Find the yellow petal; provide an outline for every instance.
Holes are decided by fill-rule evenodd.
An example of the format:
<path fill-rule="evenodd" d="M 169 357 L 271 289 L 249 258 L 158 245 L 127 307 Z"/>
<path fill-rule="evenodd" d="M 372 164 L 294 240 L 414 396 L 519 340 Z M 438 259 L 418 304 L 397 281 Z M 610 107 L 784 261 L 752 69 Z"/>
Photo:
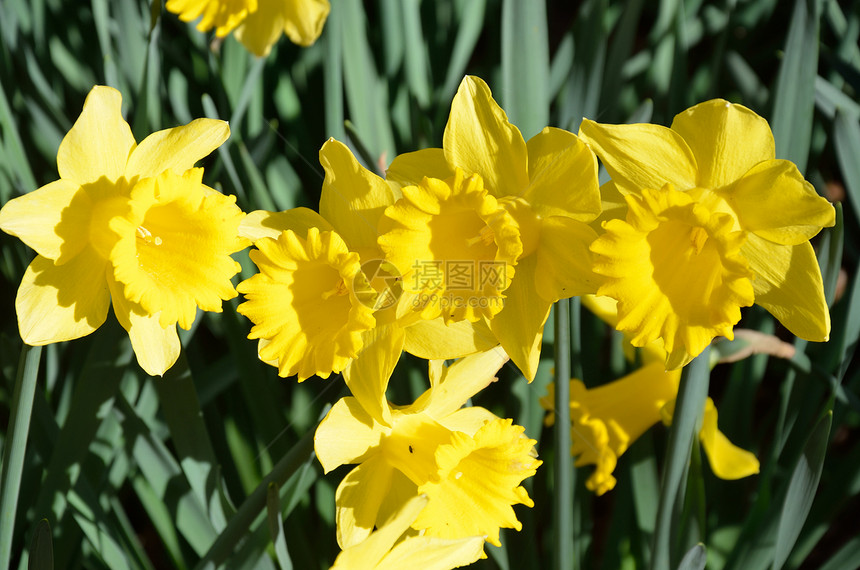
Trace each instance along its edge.
<path fill-rule="evenodd" d="M 344 464 L 361 463 L 371 449 L 379 445 L 383 432 L 382 426 L 376 422 L 364 409 L 356 398 L 348 397 L 339 400 L 331 409 L 319 425 L 314 436 L 314 447 L 317 458 L 326 473 Z"/>
<path fill-rule="evenodd" d="M 153 376 L 162 376 L 175 362 L 181 352 L 181 344 L 174 325 L 163 328 L 159 322 L 159 315 L 149 315 L 137 304 L 131 302 L 124 297 L 121 284 L 109 277 L 109 283 L 114 312 L 119 322 L 128 333 L 134 351 L 139 365 L 144 371 Z"/>
<path fill-rule="evenodd" d="M 136 176 L 142 178 L 156 176 L 166 170 L 172 170 L 177 174 L 181 174 L 193 167 L 195 163 L 207 156 L 221 145 L 230 135 L 229 124 L 224 121 L 205 118 L 201 118 L 182 126 L 158 131 L 147 136 L 130 155 L 125 175 L 129 178 Z"/>
<path fill-rule="evenodd" d="M 602 211 L 600 215 L 588 224 L 596 231 L 601 233 L 604 222 L 613 219 L 625 219 L 627 211 L 627 202 L 616 184 L 611 180 L 600 186 L 601 204 Z"/>
<path fill-rule="evenodd" d="M 29 193 L 9 201 L 0 210 L 0 229 L 9 234 L 17 237 L 43 257 L 53 260 L 58 264 L 62 264 L 82 250 L 88 241 L 89 208 L 85 193 L 79 192 L 79 186 L 66 180 L 57 180 Z"/>
<path fill-rule="evenodd" d="M 395 515 L 364 541 L 345 550 L 338 556 L 331 570 L 354 570 L 377 569 L 378 565 L 397 541 L 408 529 L 419 513 L 426 505 L 428 498 L 422 495 L 414 497 L 405 503 Z"/>
<path fill-rule="evenodd" d="M 105 320 L 110 299 L 105 277 L 107 265 L 92 248 L 86 248 L 65 265 L 57 266 L 50 260 L 38 255 L 26 270 L 16 297 L 16 309 L 21 337 L 25 343 L 35 346 L 79 338 L 94 332 Z"/>
<path fill-rule="evenodd" d="M 405 334 L 403 329 L 395 325 L 385 325 L 367 331 L 362 335 L 364 346 L 357 358 L 352 361 L 344 371 L 344 379 L 349 389 L 369 415 L 378 422 L 384 425 L 390 425 L 391 420 L 389 408 L 385 395 L 390 377 L 401 355 Z"/>
<path fill-rule="evenodd" d="M 344 477 L 337 489 L 335 498 L 336 502 L 337 537 L 338 545 L 343 549 L 356 545 L 367 538 L 377 523 L 379 508 L 389 489 L 393 470 L 381 455 L 377 454 L 363 462 Z"/>
<path fill-rule="evenodd" d="M 424 177 L 435 178 L 444 180 L 454 175 L 454 169 L 447 161 L 443 148 L 429 148 L 399 155 L 394 159 L 386 172 L 386 180 L 402 186 L 418 185 Z"/>
<path fill-rule="evenodd" d="M 680 190 L 686 190 L 697 186 L 697 172 L 696 161 L 691 151 L 681 136 L 673 130 L 658 125 L 646 124 L 616 125 L 600 124 L 584 118 L 580 128 L 580 137 L 588 143 L 601 160 L 615 183 L 623 193 L 637 193 L 643 188 L 660 189 L 669 181 Z"/>
<path fill-rule="evenodd" d="M 827 200 L 817 194 L 813 186 L 805 180 L 792 162 L 785 160 L 770 160 L 756 165 L 720 194 L 725 198 L 737 216 L 742 229 L 779 244 L 794 245 L 807 241 L 818 233 L 822 227 L 835 225 L 835 209 Z"/>
<path fill-rule="evenodd" d="M 595 293 L 603 279 L 592 271 L 592 256 L 589 247 L 597 237 L 597 233 L 588 225 L 570 218 L 559 216 L 554 216 L 541 221 L 540 241 L 537 251 L 537 261 L 535 285 L 538 293 L 544 300 L 554 302 L 559 299 Z"/>
<path fill-rule="evenodd" d="M 165 5 L 166 10 L 177 15 L 182 21 L 189 22 L 201 17 L 196 27 L 200 32 L 205 32 L 215 27 L 217 37 L 224 37 L 243 21 L 249 12 L 257 10 L 257 0 L 168 0 Z"/>
<path fill-rule="evenodd" d="M 489 88 L 482 79 L 467 75 L 463 80 L 453 100 L 449 119 L 444 133 L 443 146 L 447 162 L 453 167 L 458 167 L 469 173 L 479 174 L 484 180 L 486 187 L 493 196 L 500 197 L 511 195 L 520 197 L 529 185 L 527 148 L 519 129 L 508 121 L 506 114 L 493 99 Z"/>
<path fill-rule="evenodd" d="M 347 147 L 342 143 L 330 138 L 322 147 L 319 154 L 320 162 L 326 172 L 320 199 L 320 214 L 341 234 L 348 245 L 354 251 L 360 248 L 376 247 L 378 234 L 377 228 L 380 219 L 386 207 L 394 203 L 394 196 L 387 182 L 361 166 Z"/>
<path fill-rule="evenodd" d="M 316 212 L 308 208 L 298 207 L 286 211 L 278 212 L 270 212 L 263 210 L 257 210 L 250 213 L 245 216 L 239 226 L 239 235 L 255 242 L 263 238 L 269 238 L 277 240 L 284 230 L 291 230 L 299 235 L 307 235 L 307 230 L 313 227 L 323 231 L 333 231 L 332 225 Z"/>
<path fill-rule="evenodd" d="M 509 359 L 500 346 L 486 352 L 465 357 L 444 368 L 435 386 L 429 389 L 410 406 L 410 410 L 422 410 L 427 414 L 441 422 L 443 418 L 453 413 L 464 405 L 467 401 L 481 390 L 497 379 L 496 375 L 499 370 Z"/>
<path fill-rule="evenodd" d="M 592 221 L 601 212 L 601 201 L 599 189 L 596 157 L 589 147 L 574 134 L 557 128 L 546 127 L 527 142 L 530 185 L 523 196 L 534 210 L 544 217 L 553 216 L 566 216 L 584 222 Z"/>
<path fill-rule="evenodd" d="M 499 419 L 496 415 L 484 408 L 476 406 L 468 406 L 459 409 L 439 419 L 439 423 L 449 430 L 461 432 L 473 437 L 481 427 L 487 422 Z"/>
<path fill-rule="evenodd" d="M 490 320 L 490 328 L 505 350 L 530 383 L 534 378 L 539 361 L 544 324 L 548 317 L 552 303 L 538 295 L 534 285 L 536 272 L 537 256 L 529 256 L 517 264 L 517 276 L 505 293 L 506 297 L 504 308 Z"/>
<path fill-rule="evenodd" d="M 483 552 L 484 537 L 480 536 L 446 540 L 423 536 L 408 538 L 394 547 L 391 551 L 374 570 L 400 570 L 406 568 L 420 568 L 424 570 L 446 570 L 468 565 L 485 556 Z"/>
<path fill-rule="evenodd" d="M 87 96 L 81 114 L 60 145 L 57 158 L 59 174 L 61 178 L 80 185 L 95 181 L 104 176 L 113 181 L 123 176 L 129 156 L 135 147 L 135 140 L 128 125 L 122 117 L 120 92 L 110 87 L 95 86 Z"/>
<path fill-rule="evenodd" d="M 812 246 L 807 241 L 796 246 L 778 245 L 751 234 L 741 249 L 742 254 L 746 257 L 755 276 L 753 283 L 756 304 L 765 308 L 796 336 L 810 341 L 823 342 L 829 340 L 830 317 L 823 291 L 823 284 L 819 266 Z"/>
<path fill-rule="evenodd" d="M 458 358 L 471 354 L 488 350 L 497 345 L 498 341 L 490 330 L 485 321 L 471 322 L 463 320 L 446 325 L 442 317 L 429 320 L 422 320 L 406 328 L 406 340 L 404 346 L 404 350 L 417 357 L 430 360 L 444 360 Z"/>
<path fill-rule="evenodd" d="M 718 415 L 716 408 L 711 398 L 707 398 L 705 408 L 702 428 L 699 437 L 707 456 L 712 470 L 717 477 L 726 480 L 735 480 L 759 473 L 759 462 L 753 453 L 742 449 L 734 445 L 717 427 Z"/>
<path fill-rule="evenodd" d="M 698 186 L 717 189 L 738 179 L 757 163 L 773 159 L 775 154 L 774 140 L 767 121 L 742 105 L 732 104 L 720 98 L 696 105 L 679 114 L 674 119 L 671 128 L 682 136 L 695 157 L 699 175 Z"/>
<path fill-rule="evenodd" d="M 282 34 L 286 34 L 292 42 L 302 46 L 312 45 L 321 33 L 330 9 L 328 0 L 295 0 L 287 2 L 276 0 L 259 0 L 258 9 L 247 17 L 244 22 L 235 32 L 236 36 L 250 52 L 260 57 L 266 57 L 270 52 L 272 47 L 280 38 Z"/>

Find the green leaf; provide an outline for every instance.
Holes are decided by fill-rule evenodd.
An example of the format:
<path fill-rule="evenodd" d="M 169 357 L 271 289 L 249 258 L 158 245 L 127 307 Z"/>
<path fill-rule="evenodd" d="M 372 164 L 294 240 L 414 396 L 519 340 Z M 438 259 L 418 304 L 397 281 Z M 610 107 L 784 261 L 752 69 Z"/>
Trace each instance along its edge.
<path fill-rule="evenodd" d="M 815 496 L 823 467 L 832 421 L 832 411 L 828 411 L 819 421 L 808 438 L 802 454 L 794 468 L 783 506 L 778 528 L 772 568 L 778 570 L 782 567 L 790 554 L 804 525 Z"/>
<path fill-rule="evenodd" d="M 856 114 L 837 108 L 834 123 L 834 147 L 837 159 L 855 216 L 860 220 L 860 159 L 860 123 Z"/>
<path fill-rule="evenodd" d="M 23 343 L 21 352 L 15 386 L 12 398 L 8 432 L 4 442 L 2 470 L 0 474 L 0 525 L 4 530 L 0 535 L 0 570 L 8 570 L 12 554 L 12 545 L 25 455 L 30 428 L 30 424 L 37 381 L 41 352 L 41 347 L 31 347 Z"/>
<path fill-rule="evenodd" d="M 704 544 L 699 543 L 688 551 L 682 559 L 678 566 L 678 570 L 704 570 L 707 562 L 707 550 Z"/>
<path fill-rule="evenodd" d="M 815 92 L 815 80 L 817 75 L 819 24 L 819 1 L 796 0 L 786 42 L 785 52 L 773 91 L 774 105 L 771 123 L 776 145 L 776 157 L 793 161 L 801 172 L 805 172 L 811 143 Z"/>
<path fill-rule="evenodd" d="M 653 553 L 650 568 L 661 569 L 670 567 L 674 554 L 674 530 L 679 523 L 680 510 L 683 504 L 685 480 L 688 469 L 692 447 L 700 429 L 709 385 L 709 349 L 707 348 L 683 369 L 668 441 L 661 482 L 661 487 L 656 526 L 652 542 Z"/>
<path fill-rule="evenodd" d="M 431 97 L 430 76 L 426 44 L 422 33 L 420 7 L 420 0 L 404 0 L 400 2 L 403 20 L 401 28 L 405 43 L 405 70 L 407 83 L 411 92 L 421 109 L 425 109 L 429 106 Z"/>
<path fill-rule="evenodd" d="M 280 505 L 279 488 L 277 482 L 271 482 L 268 487 L 266 502 L 268 526 L 278 561 L 282 570 L 292 570 L 293 566 L 292 561 L 288 553 L 283 524 L 280 512 Z"/>
<path fill-rule="evenodd" d="M 47 519 L 41 519 L 37 524 L 30 544 L 28 564 L 28 570 L 53 570 L 54 566 L 52 536 L 50 524 Z"/>
<path fill-rule="evenodd" d="M 544 1 L 524 2 L 520 0 L 504 0 L 502 6 L 502 82 L 501 93 L 496 94 L 512 123 L 518 126 L 526 140 L 533 136 L 549 124 L 549 56 L 546 8 Z"/>
<path fill-rule="evenodd" d="M 487 0 L 470 0 L 463 3 L 462 10 L 458 19 L 459 26 L 449 62 L 442 90 L 440 94 L 440 101 L 447 103 L 453 98 L 458 86 L 464 75 L 468 64 L 482 31 Z"/>

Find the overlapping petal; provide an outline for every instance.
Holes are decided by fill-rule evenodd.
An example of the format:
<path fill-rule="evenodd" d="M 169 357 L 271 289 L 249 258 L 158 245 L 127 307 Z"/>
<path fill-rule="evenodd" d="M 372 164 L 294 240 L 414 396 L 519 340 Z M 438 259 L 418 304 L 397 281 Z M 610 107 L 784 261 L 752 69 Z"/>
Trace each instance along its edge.
<path fill-rule="evenodd" d="M 108 266 L 92 248 L 86 247 L 73 259 L 64 265 L 56 265 L 45 257 L 37 256 L 26 270 L 16 297 L 16 309 L 20 334 L 26 344 L 37 346 L 79 338 L 92 333 L 105 321 L 110 298 L 105 276 Z"/>
<path fill-rule="evenodd" d="M 131 152 L 124 174 L 128 179 L 154 177 L 166 170 L 171 170 L 178 174 L 182 174 L 224 143 L 230 135 L 229 125 L 224 121 L 205 118 L 199 118 L 185 125 L 163 130 L 150 134 Z"/>

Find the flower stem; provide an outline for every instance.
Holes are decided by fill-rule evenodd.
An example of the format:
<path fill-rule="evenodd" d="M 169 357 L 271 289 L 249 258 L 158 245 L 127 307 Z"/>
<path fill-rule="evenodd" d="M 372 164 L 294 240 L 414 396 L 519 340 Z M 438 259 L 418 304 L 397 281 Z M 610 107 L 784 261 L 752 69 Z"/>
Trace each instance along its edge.
<path fill-rule="evenodd" d="M 707 348 L 686 367 L 682 373 L 671 426 L 662 476 L 656 523 L 652 546 L 652 558 L 650 568 L 657 570 L 673 567 L 673 546 L 678 542 L 674 530 L 679 528 L 679 517 L 682 511 L 684 496 L 684 481 L 688 471 L 692 447 L 701 426 L 709 382 L 709 348 Z"/>
<path fill-rule="evenodd" d="M 41 347 L 33 347 L 23 344 L 12 401 L 9 425 L 3 456 L 2 473 L 0 477 L 0 528 L 5 529 L 0 534 L 0 570 L 7 570 L 10 562 L 18 499 L 32 411 L 41 353 Z"/>
<path fill-rule="evenodd" d="M 554 537 L 554 568 L 561 570 L 568 570 L 573 567 L 572 500 L 572 460 L 570 454 L 571 445 L 569 389 L 570 373 L 570 345 L 569 300 L 563 299 L 556 303 L 554 314 L 555 336 L 555 372 L 554 376 L 555 390 L 555 432 L 554 491 L 555 497 L 553 519 L 555 532 Z"/>

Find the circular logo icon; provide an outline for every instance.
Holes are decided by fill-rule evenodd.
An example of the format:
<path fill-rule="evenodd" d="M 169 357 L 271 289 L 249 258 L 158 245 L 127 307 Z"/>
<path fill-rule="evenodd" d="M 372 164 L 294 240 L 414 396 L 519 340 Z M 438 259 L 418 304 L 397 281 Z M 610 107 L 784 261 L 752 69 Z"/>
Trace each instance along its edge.
<path fill-rule="evenodd" d="M 389 261 L 382 259 L 375 259 L 364 262 L 360 267 L 372 289 L 376 291 L 377 295 L 373 299 L 362 296 L 358 296 L 361 303 L 375 310 L 383 310 L 396 304 L 402 293 L 402 276 L 398 269 Z"/>

